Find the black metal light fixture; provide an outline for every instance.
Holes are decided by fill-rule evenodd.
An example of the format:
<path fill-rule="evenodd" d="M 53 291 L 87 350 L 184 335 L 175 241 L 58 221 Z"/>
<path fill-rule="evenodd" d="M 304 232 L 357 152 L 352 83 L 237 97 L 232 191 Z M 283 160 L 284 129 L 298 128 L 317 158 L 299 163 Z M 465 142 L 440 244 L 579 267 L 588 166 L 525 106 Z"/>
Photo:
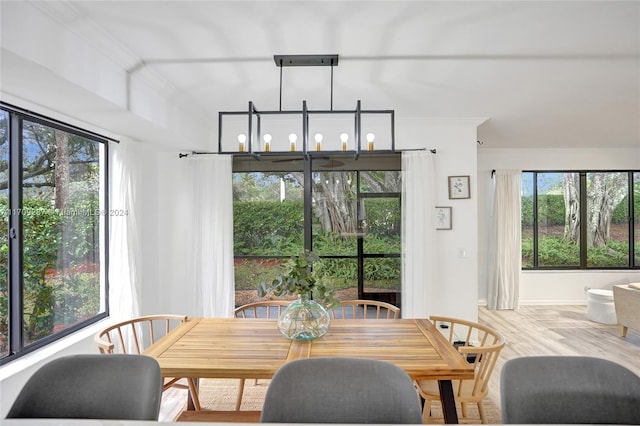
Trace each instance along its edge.
<path fill-rule="evenodd" d="M 356 158 L 363 152 L 395 152 L 395 133 L 394 110 L 363 110 L 359 99 L 354 110 L 333 110 L 333 68 L 338 65 L 338 54 L 329 55 L 274 55 L 274 62 L 280 69 L 280 110 L 266 111 L 258 110 L 251 100 L 246 111 L 233 111 L 219 112 L 219 153 L 243 154 L 257 156 L 275 154 L 311 155 L 320 154 L 354 154 Z M 312 110 L 308 109 L 306 100 L 302 100 L 302 110 L 282 110 L 282 77 L 283 67 L 306 66 L 331 67 L 331 91 L 330 110 Z"/>

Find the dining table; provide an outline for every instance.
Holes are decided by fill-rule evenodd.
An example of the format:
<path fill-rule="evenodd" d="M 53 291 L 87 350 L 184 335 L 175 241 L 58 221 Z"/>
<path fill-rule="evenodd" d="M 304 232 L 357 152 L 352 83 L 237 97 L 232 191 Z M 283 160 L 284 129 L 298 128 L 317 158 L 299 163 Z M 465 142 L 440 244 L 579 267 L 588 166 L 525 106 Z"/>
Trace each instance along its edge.
<path fill-rule="evenodd" d="M 429 319 L 365 319 L 333 320 L 327 333 L 320 338 L 313 340 L 289 340 L 280 334 L 275 319 L 205 318 L 192 318 L 177 327 L 143 353 L 158 360 L 163 377 L 201 378 L 270 379 L 283 364 L 293 360 L 315 357 L 356 357 L 383 360 L 394 364 L 401 368 L 414 380 L 438 380 L 445 423 L 458 423 L 452 380 L 474 378 L 474 370 L 466 360 L 448 341 Z"/>

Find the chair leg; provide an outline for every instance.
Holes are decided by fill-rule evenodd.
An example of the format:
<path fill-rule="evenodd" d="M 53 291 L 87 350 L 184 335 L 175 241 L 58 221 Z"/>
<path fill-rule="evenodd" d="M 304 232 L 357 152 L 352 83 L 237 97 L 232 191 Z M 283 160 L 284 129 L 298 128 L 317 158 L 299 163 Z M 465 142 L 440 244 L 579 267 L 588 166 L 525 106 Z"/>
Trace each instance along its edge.
<path fill-rule="evenodd" d="M 197 387 L 193 378 L 188 378 L 187 381 L 188 381 L 189 393 L 194 406 L 195 411 L 200 411 L 201 409 Z"/>
<path fill-rule="evenodd" d="M 236 408 L 235 406 L 236 411 L 239 411 L 241 406 L 243 395 L 244 388 L 245 384 L 245 379 L 240 379 L 239 388 L 238 394 L 236 402 Z"/>
<path fill-rule="evenodd" d="M 619 333 L 621 337 L 626 337 L 628 329 L 629 328 L 623 325 L 620 325 L 619 328 Z"/>
<path fill-rule="evenodd" d="M 431 403 L 430 399 L 426 398 L 424 400 L 423 411 L 422 415 L 424 424 L 430 423 L 431 411 Z"/>
<path fill-rule="evenodd" d="M 467 410 L 467 404 L 464 402 L 462 402 L 460 403 L 461 407 L 461 417 L 464 418 L 468 417 Z"/>
<path fill-rule="evenodd" d="M 477 405 L 480 418 L 482 424 L 486 424 L 487 422 L 484 410 L 483 400 L 477 402 Z"/>

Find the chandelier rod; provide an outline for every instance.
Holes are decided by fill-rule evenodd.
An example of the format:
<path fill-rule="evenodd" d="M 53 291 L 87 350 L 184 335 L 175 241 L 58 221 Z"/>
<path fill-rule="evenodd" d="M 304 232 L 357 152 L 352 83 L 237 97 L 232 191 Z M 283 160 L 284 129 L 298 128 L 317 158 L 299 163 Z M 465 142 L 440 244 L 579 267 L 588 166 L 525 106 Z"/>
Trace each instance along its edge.
<path fill-rule="evenodd" d="M 282 111 L 282 92 L 283 72 L 283 59 L 280 59 L 280 80 L 279 99 L 279 110 Z"/>
<path fill-rule="evenodd" d="M 330 98 L 330 110 L 333 111 L 333 101 L 334 75 L 334 61 L 332 57 L 331 62 L 331 74 L 330 72 L 331 77 L 330 82 L 331 80 L 330 87 L 331 85 Z"/>

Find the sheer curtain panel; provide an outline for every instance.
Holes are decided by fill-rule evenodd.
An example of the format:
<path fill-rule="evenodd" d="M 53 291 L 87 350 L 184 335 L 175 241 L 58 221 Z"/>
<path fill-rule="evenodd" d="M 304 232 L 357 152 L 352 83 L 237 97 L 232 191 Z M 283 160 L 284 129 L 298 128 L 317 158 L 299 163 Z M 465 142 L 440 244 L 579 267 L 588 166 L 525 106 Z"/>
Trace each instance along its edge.
<path fill-rule="evenodd" d="M 434 195 L 433 191 L 434 179 L 434 154 L 428 151 L 408 151 L 402 153 L 402 318 L 426 318 L 433 313 L 430 294 L 433 283 L 435 260 L 435 229 L 433 220 L 434 204 Z"/>
<path fill-rule="evenodd" d="M 190 188 L 193 206 L 192 213 L 191 252 L 188 257 L 195 286 L 195 315 L 206 317 L 231 317 L 233 313 L 235 285 L 234 280 L 233 245 L 232 165 L 232 157 L 225 155 L 200 155 L 188 157 L 185 161 L 189 162 L 189 172 L 192 178 Z"/>
<path fill-rule="evenodd" d="M 109 308 L 110 316 L 115 322 L 139 316 L 138 287 L 140 283 L 140 274 L 137 265 L 140 265 L 140 254 L 141 250 L 139 236 L 138 214 L 134 200 L 139 191 L 140 178 L 138 153 L 130 147 L 128 142 L 122 140 L 119 144 L 114 142 L 109 145 L 111 179 L 110 184 L 110 209 L 126 211 L 126 215 L 103 217 L 110 220 L 109 227 Z M 128 344 L 132 350 L 133 341 L 127 336 Z"/>
<path fill-rule="evenodd" d="M 521 271 L 521 180 L 522 170 L 496 170 L 494 177 L 493 205 L 490 230 L 489 231 L 488 257 L 489 265 L 488 300 L 487 304 L 489 309 L 518 309 L 519 286 Z"/>

